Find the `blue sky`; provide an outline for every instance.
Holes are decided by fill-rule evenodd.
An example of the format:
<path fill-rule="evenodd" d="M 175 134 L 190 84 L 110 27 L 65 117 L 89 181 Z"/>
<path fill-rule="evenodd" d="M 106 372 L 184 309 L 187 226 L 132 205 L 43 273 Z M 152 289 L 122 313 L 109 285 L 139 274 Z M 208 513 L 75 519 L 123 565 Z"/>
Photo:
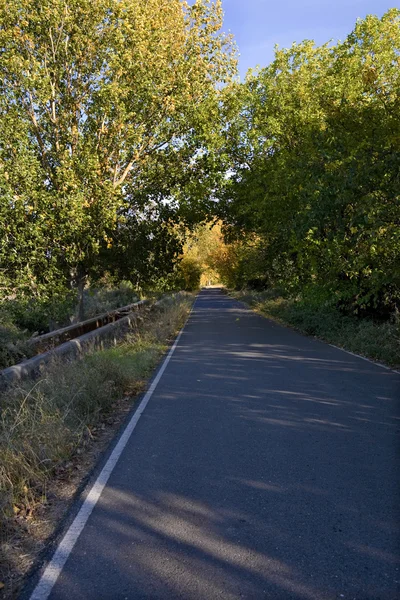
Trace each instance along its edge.
<path fill-rule="evenodd" d="M 381 16 L 390 8 L 398 4 L 392 0 L 269 0 L 222 0 L 225 14 L 224 31 L 230 30 L 234 35 L 241 55 L 239 64 L 240 74 L 243 79 L 248 67 L 265 66 L 273 60 L 275 43 L 282 47 L 289 47 L 293 41 L 300 42 L 304 39 L 313 39 L 318 45 L 330 40 L 344 39 L 352 30 L 358 17 L 362 18 L 369 14 Z"/>

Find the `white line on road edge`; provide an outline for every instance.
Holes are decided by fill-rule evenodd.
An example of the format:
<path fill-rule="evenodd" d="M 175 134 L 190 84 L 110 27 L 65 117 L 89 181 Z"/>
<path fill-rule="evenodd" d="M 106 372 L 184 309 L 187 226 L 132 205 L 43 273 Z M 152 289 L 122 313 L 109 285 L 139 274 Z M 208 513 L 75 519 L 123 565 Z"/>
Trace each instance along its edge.
<path fill-rule="evenodd" d="M 350 355 L 361 359 L 374 365 L 395 373 L 400 374 L 400 370 L 394 369 L 380 362 L 376 362 L 364 356 L 355 353 L 345 349 L 339 346 L 332 344 L 321 338 L 314 336 L 309 336 L 300 330 L 282 321 L 277 321 L 271 317 L 267 316 L 262 313 L 258 313 L 249 305 L 242 301 L 235 300 L 246 307 L 247 309 L 276 324 L 291 330 L 295 331 L 301 335 L 306 337 L 310 337 L 325 344 L 329 345 L 329 346 L 342 351 Z"/>
<path fill-rule="evenodd" d="M 46 568 L 29 600 L 47 600 L 77 540 L 88 520 L 90 515 L 96 504 L 131 435 L 156 388 L 177 346 L 192 312 L 196 299 L 184 326 L 181 330 L 155 378 L 121 436 L 117 444 L 90 491 L 78 513 L 56 550 L 51 561 Z"/>
<path fill-rule="evenodd" d="M 400 374 L 400 371 L 399 371 L 388 366 L 380 362 L 376 362 L 368 358 L 358 354 L 352 352 L 336 345 L 328 343 L 328 345 L 334 348 L 342 351 L 348 354 L 361 359 L 374 365 L 395 373 Z M 323 341 L 325 340 L 321 340 L 319 341 Z"/>

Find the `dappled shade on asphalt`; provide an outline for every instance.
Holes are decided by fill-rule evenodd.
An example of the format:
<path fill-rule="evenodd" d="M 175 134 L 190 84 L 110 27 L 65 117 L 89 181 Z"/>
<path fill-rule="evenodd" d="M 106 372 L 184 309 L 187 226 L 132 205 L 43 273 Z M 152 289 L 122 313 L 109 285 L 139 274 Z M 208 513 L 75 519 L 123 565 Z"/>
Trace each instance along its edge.
<path fill-rule="evenodd" d="M 153 598 L 202 600 L 246 598 L 309 599 L 394 599 L 400 597 L 399 522 L 398 498 L 399 484 L 398 453 L 400 375 L 377 366 L 264 319 L 217 290 L 203 290 L 200 295 L 179 344 L 157 388 L 53 590 L 51 599 Z"/>

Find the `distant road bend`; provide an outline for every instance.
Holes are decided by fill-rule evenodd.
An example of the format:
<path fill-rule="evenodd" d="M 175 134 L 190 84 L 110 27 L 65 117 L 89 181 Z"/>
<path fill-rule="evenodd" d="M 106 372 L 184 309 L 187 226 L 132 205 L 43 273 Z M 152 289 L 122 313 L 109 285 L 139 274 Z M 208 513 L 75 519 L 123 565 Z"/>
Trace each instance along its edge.
<path fill-rule="evenodd" d="M 146 408 L 140 418 L 83 529 L 52 588 L 45 585 L 52 572 L 48 568 L 30 599 L 73 600 L 132 599 L 205 600 L 224 599 L 393 600 L 400 598 L 399 520 L 399 419 L 400 375 L 266 320 L 216 289 L 205 289 L 198 296 L 192 314 Z"/>

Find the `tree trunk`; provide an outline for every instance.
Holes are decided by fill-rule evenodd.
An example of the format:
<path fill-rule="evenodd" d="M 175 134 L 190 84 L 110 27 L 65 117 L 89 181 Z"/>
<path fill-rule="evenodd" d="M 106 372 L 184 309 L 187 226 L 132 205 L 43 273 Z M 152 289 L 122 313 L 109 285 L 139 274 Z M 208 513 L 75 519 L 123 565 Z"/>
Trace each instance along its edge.
<path fill-rule="evenodd" d="M 86 281 L 87 280 L 86 276 L 82 276 L 78 278 L 77 288 L 78 310 L 78 320 L 79 322 L 84 320 L 85 314 L 84 296 L 84 292 Z"/>

